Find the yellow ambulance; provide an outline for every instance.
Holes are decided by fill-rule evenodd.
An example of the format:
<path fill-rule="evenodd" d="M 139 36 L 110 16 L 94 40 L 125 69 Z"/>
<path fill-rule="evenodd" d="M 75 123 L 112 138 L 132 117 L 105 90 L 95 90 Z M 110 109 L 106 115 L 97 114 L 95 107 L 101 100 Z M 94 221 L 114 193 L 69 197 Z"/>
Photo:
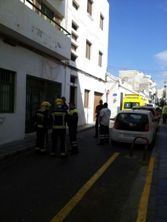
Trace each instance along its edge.
<path fill-rule="evenodd" d="M 125 94 L 123 98 L 122 106 L 122 110 L 127 109 L 125 110 L 130 109 L 132 109 L 133 106 L 142 106 L 147 104 L 148 103 L 148 99 L 143 96 L 139 94 Z"/>

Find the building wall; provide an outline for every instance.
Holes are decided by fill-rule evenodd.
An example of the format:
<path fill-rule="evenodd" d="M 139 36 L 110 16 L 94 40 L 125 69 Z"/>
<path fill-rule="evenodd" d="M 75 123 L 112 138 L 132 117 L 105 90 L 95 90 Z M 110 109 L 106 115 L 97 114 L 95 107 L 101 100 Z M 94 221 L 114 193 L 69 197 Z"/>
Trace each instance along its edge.
<path fill-rule="evenodd" d="M 0 144 L 16 140 L 23 139 L 25 135 L 25 125 L 26 103 L 26 76 L 27 74 L 45 79 L 62 83 L 62 92 L 64 88 L 66 88 L 64 79 L 67 77 L 64 66 L 59 64 L 54 61 L 41 56 L 31 51 L 24 48 L 18 46 L 14 47 L 4 43 L 1 39 L 0 41 L 0 68 L 1 68 L 17 72 L 16 73 L 15 92 L 15 104 L 14 113 L 0 113 L 0 118 L 4 120 L 4 121 L 0 123 Z"/>
<path fill-rule="evenodd" d="M 95 93 L 99 93 L 103 95 L 104 102 L 106 101 L 105 80 L 105 76 L 107 68 L 108 33 L 109 5 L 107 0 L 99 0 L 93 1 L 93 13 L 90 17 L 87 12 L 87 1 L 81 1 L 77 0 L 81 7 L 77 14 L 72 6 L 72 0 L 63 1 L 58 10 L 62 17 L 65 16 L 62 22 L 67 30 L 71 33 L 71 21 L 73 20 L 79 24 L 77 61 L 69 61 L 70 50 L 69 46 L 70 42 L 65 33 L 62 39 L 61 34 L 59 30 L 54 29 L 48 21 L 43 20 L 28 7 L 18 0 L 12 2 L 14 10 L 11 9 L 10 1 L 8 0 L 3 5 L 1 0 L 0 1 L 0 8 L 3 18 L 0 23 L 2 35 L 0 39 L 0 68 L 16 72 L 14 109 L 14 113 L 0 113 L 0 144 L 23 139 L 25 136 L 26 106 L 26 77 L 29 75 L 61 84 L 61 95 L 66 97 L 68 103 L 70 99 L 71 75 L 75 76 L 77 80 L 75 84 L 76 88 L 76 104 L 79 111 L 79 125 L 94 123 L 94 97 Z M 47 30 L 47 39 L 43 34 L 41 38 L 36 32 L 36 37 L 32 37 L 30 25 L 32 25 L 35 20 L 38 24 L 41 31 Z M 91 60 L 85 58 L 86 39 L 92 43 Z M 101 12 L 105 20 L 103 32 L 99 27 L 99 18 Z M 89 90 L 89 99 L 88 108 L 84 107 L 85 90 Z M 103 54 L 102 66 L 98 66 L 98 54 L 100 50 Z M 54 35 L 60 42 L 61 48 L 54 48 Z M 54 1 L 50 0 L 46 2 L 48 6 Z M 10 41 L 3 40 L 9 36 Z M 24 13 L 29 21 L 25 20 Z M 12 44 L 12 36 L 14 39 L 14 44 Z M 11 15 L 7 15 L 10 11 Z M 56 4 L 52 6 L 55 8 Z M 19 10 L 21 7 L 23 10 Z"/>
<path fill-rule="evenodd" d="M 70 61 L 70 65 L 76 67 L 78 70 L 76 75 L 78 79 L 78 90 L 77 97 L 78 95 L 77 104 L 78 108 L 80 112 L 80 124 L 90 123 L 94 123 L 94 93 L 97 92 L 103 94 L 104 103 L 106 99 L 105 90 L 105 77 L 107 69 L 108 51 L 109 14 L 109 5 L 107 0 L 97 0 L 93 1 L 92 10 L 92 15 L 90 16 L 87 12 L 87 1 L 82 1 L 76 0 L 79 6 L 77 10 L 72 6 L 72 0 L 68 0 L 66 7 L 68 8 L 66 17 L 67 15 L 66 28 L 70 33 L 74 32 L 78 37 L 76 41 L 70 40 L 77 45 L 77 50 L 74 52 L 77 57 L 76 61 Z M 88 109 L 84 107 L 84 90 L 86 89 L 90 91 L 89 105 Z M 86 51 L 86 39 L 91 43 L 91 56 L 90 60 L 85 57 Z M 99 26 L 100 18 L 101 13 L 104 17 L 104 28 L 102 31 Z M 99 51 L 103 53 L 102 64 L 101 68 L 98 64 L 98 59 Z M 79 27 L 76 31 L 72 29 L 72 21 Z"/>
<path fill-rule="evenodd" d="M 77 11 L 72 5 L 72 0 L 68 0 L 68 4 L 69 10 L 68 8 L 67 28 L 70 33 L 72 29 L 71 25 L 73 20 L 78 26 L 78 30 L 76 32 L 78 36 L 78 40 L 75 42 L 78 44 L 78 48 L 76 54 L 78 57 L 75 64 L 78 68 L 95 76 L 104 79 L 106 71 L 107 66 L 108 54 L 108 34 L 109 28 L 108 30 L 109 18 L 109 5 L 107 0 L 99 0 L 93 1 L 92 10 L 92 17 L 87 12 L 87 1 L 78 1 L 79 7 Z M 91 50 L 91 58 L 89 61 L 85 56 L 86 39 L 92 43 Z M 103 63 L 102 67 L 98 67 L 98 53 L 100 50 L 103 54 Z M 100 13 L 102 13 L 104 17 L 104 28 L 102 31 L 99 27 L 99 23 Z"/>
<path fill-rule="evenodd" d="M 149 100 L 152 100 L 152 98 L 156 92 L 157 90 L 156 84 L 151 78 L 151 76 L 139 71 L 135 70 L 120 70 L 119 72 L 119 76 L 123 82 L 125 82 L 131 85 L 134 91 L 144 94 L 145 96 L 149 98 Z"/>
<path fill-rule="evenodd" d="M 103 99 L 105 102 L 105 93 L 104 95 L 105 90 L 105 86 L 103 82 L 97 81 L 95 79 L 82 75 L 84 74 L 79 74 L 79 86 L 78 90 L 79 90 L 78 94 L 79 96 L 78 100 L 79 114 L 80 123 L 81 125 L 86 123 L 89 124 L 94 122 L 94 93 L 97 92 L 103 94 L 102 100 Z M 89 103 L 87 108 L 84 107 L 84 92 L 85 90 L 89 90 Z M 80 95 L 83 98 L 81 99 L 80 100 Z"/>
<path fill-rule="evenodd" d="M 108 73 L 107 77 L 107 81 L 105 90 L 107 91 L 107 97 L 108 107 L 110 108 L 111 112 L 111 118 L 114 118 L 121 109 L 122 104 L 122 100 L 125 94 L 132 93 L 138 93 L 134 91 L 132 85 L 125 82 L 122 82 L 120 78 L 118 77 L 116 77 Z"/>

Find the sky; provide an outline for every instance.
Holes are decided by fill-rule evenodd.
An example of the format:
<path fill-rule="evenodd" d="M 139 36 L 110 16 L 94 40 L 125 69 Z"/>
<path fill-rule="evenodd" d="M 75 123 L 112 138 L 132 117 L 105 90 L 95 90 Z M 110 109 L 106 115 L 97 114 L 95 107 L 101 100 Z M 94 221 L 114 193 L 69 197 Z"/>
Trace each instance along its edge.
<path fill-rule="evenodd" d="M 109 37 L 108 64 L 108 71 L 115 76 L 119 76 L 119 70 L 129 69 L 132 70 L 137 70 L 146 74 L 151 75 L 152 78 L 156 83 L 159 88 L 164 86 L 164 81 L 167 80 L 167 0 L 108 0 L 110 5 Z"/>

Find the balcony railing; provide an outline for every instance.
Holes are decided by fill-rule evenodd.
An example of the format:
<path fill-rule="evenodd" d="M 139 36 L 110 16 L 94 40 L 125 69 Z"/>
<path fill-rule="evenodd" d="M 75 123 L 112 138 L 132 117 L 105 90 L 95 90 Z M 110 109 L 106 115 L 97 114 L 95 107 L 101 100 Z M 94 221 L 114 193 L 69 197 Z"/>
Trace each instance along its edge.
<path fill-rule="evenodd" d="M 26 2 L 28 3 L 33 7 L 31 8 L 36 9 L 34 10 L 38 15 L 40 13 L 45 16 L 47 17 L 47 19 L 52 23 L 50 24 L 54 24 L 59 30 L 64 32 L 64 34 L 68 36 L 69 35 L 71 35 L 68 31 L 59 24 L 53 19 L 50 17 L 37 6 L 35 4 L 28 0 L 24 0 L 24 5 Z"/>

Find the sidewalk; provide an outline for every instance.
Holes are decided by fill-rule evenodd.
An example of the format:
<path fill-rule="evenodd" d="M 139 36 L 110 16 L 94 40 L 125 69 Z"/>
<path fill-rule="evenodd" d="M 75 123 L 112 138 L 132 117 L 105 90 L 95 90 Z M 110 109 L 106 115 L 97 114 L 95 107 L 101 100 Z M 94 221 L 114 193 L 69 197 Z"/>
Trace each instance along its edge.
<path fill-rule="evenodd" d="M 0 160 L 7 158 L 13 155 L 17 155 L 23 152 L 32 150 L 33 148 L 34 150 L 36 134 L 34 133 L 33 133 L 27 136 L 22 140 L 17 141 L 9 143 L 2 145 L 0 145 Z M 78 126 L 78 133 L 91 128 L 95 126 L 92 124 L 85 124 L 87 125 Z"/>
<path fill-rule="evenodd" d="M 155 202 L 154 211 L 155 209 L 154 216 L 154 220 L 153 218 L 152 222 L 166 222 L 167 220 L 167 124 L 161 124 L 160 127 L 158 134 L 157 142 L 154 150 L 153 151 L 153 155 L 157 156 L 156 157 L 157 163 L 155 171 L 156 177 L 156 182 L 154 186 L 155 186 L 155 191 L 154 193 L 155 197 Z"/>

